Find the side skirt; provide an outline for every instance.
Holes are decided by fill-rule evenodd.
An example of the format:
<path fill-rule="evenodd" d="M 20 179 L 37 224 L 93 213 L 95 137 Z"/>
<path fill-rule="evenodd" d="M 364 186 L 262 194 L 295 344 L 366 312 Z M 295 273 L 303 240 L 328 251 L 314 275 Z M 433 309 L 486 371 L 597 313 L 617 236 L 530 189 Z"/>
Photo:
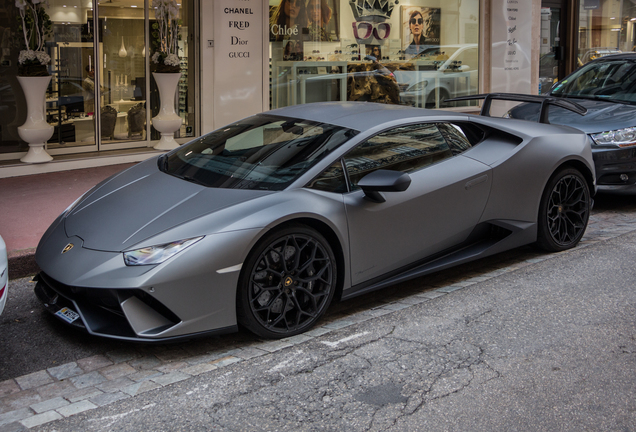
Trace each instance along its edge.
<path fill-rule="evenodd" d="M 460 246 L 425 259 L 408 267 L 402 268 L 388 274 L 354 286 L 344 291 L 341 299 L 344 300 L 389 286 L 468 262 L 531 243 L 536 242 L 537 230 L 536 223 L 506 220 L 499 220 L 480 224 L 473 231 L 467 240 Z"/>

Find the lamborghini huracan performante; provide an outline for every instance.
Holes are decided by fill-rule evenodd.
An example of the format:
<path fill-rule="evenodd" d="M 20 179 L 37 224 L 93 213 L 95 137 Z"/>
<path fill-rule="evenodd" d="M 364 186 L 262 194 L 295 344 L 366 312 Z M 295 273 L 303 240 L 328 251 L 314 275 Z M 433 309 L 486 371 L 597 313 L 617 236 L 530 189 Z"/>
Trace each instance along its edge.
<path fill-rule="evenodd" d="M 40 271 L 35 291 L 44 306 L 60 320 L 98 336 L 151 342 L 233 331 L 241 326 L 264 338 L 281 338 L 304 332 L 317 323 L 332 301 L 350 297 L 529 243 L 553 252 L 575 247 L 585 232 L 595 189 L 594 168 L 588 136 L 569 127 L 383 104 L 346 102 L 309 104 L 270 111 L 233 123 L 117 174 L 87 192 L 59 216 L 43 236 L 35 254 Z"/>

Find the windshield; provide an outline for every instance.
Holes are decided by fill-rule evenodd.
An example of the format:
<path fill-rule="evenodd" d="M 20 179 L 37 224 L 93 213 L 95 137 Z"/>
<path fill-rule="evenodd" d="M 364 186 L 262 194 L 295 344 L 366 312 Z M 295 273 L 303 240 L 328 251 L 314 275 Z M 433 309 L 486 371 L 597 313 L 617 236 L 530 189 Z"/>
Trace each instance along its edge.
<path fill-rule="evenodd" d="M 257 115 L 212 132 L 181 147 L 176 151 L 159 158 L 159 168 L 168 174 L 209 187 L 237 189 L 282 190 L 290 184 L 312 166 L 336 148 L 358 133 L 355 131 L 333 125 L 267 115 Z"/>
<path fill-rule="evenodd" d="M 587 64 L 567 78 L 557 84 L 550 94 L 554 96 L 604 100 L 622 103 L 636 104 L 636 62 L 622 59 Z"/>

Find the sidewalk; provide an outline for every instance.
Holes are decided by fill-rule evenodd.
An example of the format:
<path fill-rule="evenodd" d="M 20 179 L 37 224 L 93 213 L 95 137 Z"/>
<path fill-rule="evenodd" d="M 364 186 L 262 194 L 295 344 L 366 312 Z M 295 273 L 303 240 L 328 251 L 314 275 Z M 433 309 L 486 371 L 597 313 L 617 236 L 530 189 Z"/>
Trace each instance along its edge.
<path fill-rule="evenodd" d="M 35 273 L 37 269 L 34 258 L 35 250 L 42 235 L 59 214 L 86 191 L 108 177 L 133 165 L 133 163 L 124 164 L 51 173 L 0 179 L 0 233 L 6 244 L 9 257 L 9 275 L 11 279 Z"/>

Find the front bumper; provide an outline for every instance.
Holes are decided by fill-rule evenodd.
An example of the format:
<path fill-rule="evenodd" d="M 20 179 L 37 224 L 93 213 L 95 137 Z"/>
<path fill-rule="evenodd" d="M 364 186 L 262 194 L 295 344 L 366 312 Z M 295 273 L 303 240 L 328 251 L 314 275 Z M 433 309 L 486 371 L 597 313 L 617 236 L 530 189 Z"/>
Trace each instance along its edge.
<path fill-rule="evenodd" d="M 624 148 L 605 148 L 593 146 L 592 151 L 595 165 L 597 189 L 600 192 L 620 194 L 636 194 L 636 147 Z"/>
<path fill-rule="evenodd" d="M 214 334 L 221 334 L 238 331 L 237 325 L 188 335 L 167 337 L 157 337 L 156 335 L 167 332 L 181 323 L 181 319 L 163 304 L 141 289 L 116 289 L 79 287 L 69 286 L 56 281 L 42 271 L 36 277 L 35 294 L 49 312 L 66 324 L 94 335 L 123 340 L 153 342 L 164 342 Z"/>

